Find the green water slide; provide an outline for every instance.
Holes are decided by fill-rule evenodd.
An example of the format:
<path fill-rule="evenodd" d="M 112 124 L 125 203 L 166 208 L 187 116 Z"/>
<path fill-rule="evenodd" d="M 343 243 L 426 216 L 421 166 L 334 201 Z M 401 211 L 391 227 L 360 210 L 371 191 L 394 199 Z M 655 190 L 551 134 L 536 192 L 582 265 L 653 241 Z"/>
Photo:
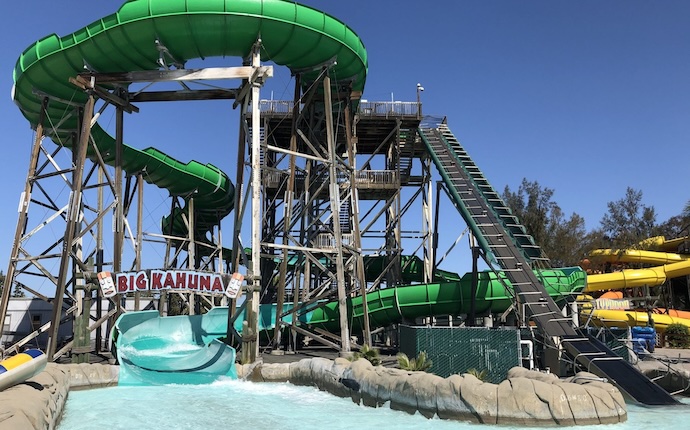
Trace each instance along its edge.
<path fill-rule="evenodd" d="M 417 318 L 444 315 L 456 316 L 469 313 L 471 305 L 471 293 L 472 273 L 467 273 L 454 282 L 448 282 L 399 286 L 380 289 L 367 294 L 367 304 L 371 329 L 387 326 L 405 321 L 413 321 Z M 475 297 L 475 311 L 478 316 L 505 312 L 513 303 L 513 299 L 506 294 L 506 286 L 510 289 L 510 282 L 503 273 L 498 275 L 491 271 L 478 272 L 478 284 Z M 579 267 L 540 270 L 536 273 L 542 280 L 549 296 L 557 303 L 562 305 L 583 289 L 586 281 L 586 273 Z M 298 320 L 302 323 L 337 332 L 339 325 L 339 308 L 337 300 L 297 310 Z M 361 329 L 363 320 L 363 302 L 361 296 L 347 299 L 348 320 L 354 330 Z M 260 309 L 259 320 L 259 330 L 273 330 L 276 322 L 276 304 L 263 304 Z M 241 331 L 243 318 L 239 317 L 234 326 L 236 330 Z M 292 309 L 292 304 L 284 304 L 283 314 Z M 292 320 L 292 315 L 287 315 L 284 321 L 289 324 Z"/>
<path fill-rule="evenodd" d="M 100 73 L 160 70 L 160 44 L 164 45 L 176 63 L 213 57 L 247 57 L 260 37 L 263 58 L 303 73 L 302 83 L 307 87 L 318 74 L 322 65 L 335 61 L 329 72 L 335 80 L 351 82 L 353 91 L 362 91 L 367 71 L 366 51 L 359 37 L 344 23 L 318 10 L 289 1 L 275 0 L 131 0 L 124 3 L 118 11 L 66 36 L 49 35 L 30 46 L 20 56 L 14 71 L 13 99 L 32 127 L 36 128 L 41 117 L 43 98 L 49 98 L 44 124 L 52 140 L 61 145 L 72 146 L 71 135 L 80 128 L 74 107 L 85 106 L 87 95 L 68 81 L 87 68 Z M 224 363 L 234 362 L 234 351 L 198 335 L 206 330 L 197 318 L 168 320 L 161 324 L 135 317 L 125 317 L 124 326 L 129 318 L 146 329 L 130 327 L 118 335 L 119 351 L 131 350 L 129 357 L 120 357 L 134 376 L 144 374 L 148 382 L 166 381 L 170 373 L 190 375 L 190 383 L 203 375 L 225 374 Z M 129 175 L 144 172 L 148 182 L 169 190 L 172 195 L 184 196 L 196 191 L 197 229 L 196 236 L 200 237 L 232 209 L 234 189 L 227 176 L 213 165 L 194 162 L 183 164 L 155 148 L 141 150 L 124 145 L 122 166 Z M 115 140 L 96 123 L 90 132 L 106 163 L 114 164 Z M 182 334 L 174 339 L 169 336 L 170 332 Z M 174 353 L 170 356 L 170 347 L 176 342 Z M 144 354 L 131 354 L 132 348 Z M 187 349 L 191 354 L 178 354 Z M 56 132 L 50 125 L 59 125 Z"/>
<path fill-rule="evenodd" d="M 172 57 L 183 63 L 191 59 L 217 57 L 246 57 L 259 36 L 262 43 L 262 57 L 296 71 L 312 69 L 335 58 L 337 64 L 331 68 L 332 75 L 340 80 L 351 80 L 355 91 L 363 89 L 367 68 L 366 52 L 361 41 L 348 26 L 325 13 L 290 1 L 271 0 L 131 0 L 123 4 L 118 11 L 66 36 L 50 35 L 29 46 L 17 61 L 14 72 L 13 99 L 34 129 L 39 121 L 43 97 L 49 97 L 45 126 L 60 124 L 58 132 L 49 131 L 50 137 L 58 144 L 71 145 L 70 135 L 80 128 L 77 115 L 67 116 L 77 106 L 84 106 L 88 96 L 68 81 L 83 71 L 85 66 L 100 73 L 160 70 L 158 41 L 166 46 Z M 195 207 L 197 211 L 197 238 L 232 210 L 234 189 L 227 176 L 212 164 L 182 163 L 153 148 L 142 150 L 124 145 L 122 167 L 130 174 L 145 172 L 145 179 L 177 196 L 185 196 L 195 191 Z M 92 129 L 92 135 L 105 161 L 114 165 L 114 140 L 96 123 Z M 305 85 L 317 74 L 316 70 L 304 78 Z"/>

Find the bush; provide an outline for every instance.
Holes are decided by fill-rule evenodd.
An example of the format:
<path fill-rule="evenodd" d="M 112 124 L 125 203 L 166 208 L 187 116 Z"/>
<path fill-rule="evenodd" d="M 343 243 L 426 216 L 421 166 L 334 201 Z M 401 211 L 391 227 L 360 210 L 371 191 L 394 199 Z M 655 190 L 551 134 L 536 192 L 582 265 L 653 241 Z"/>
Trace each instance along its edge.
<path fill-rule="evenodd" d="M 690 334 L 687 326 L 679 323 L 673 323 L 668 326 L 665 331 L 665 338 L 670 347 L 675 348 L 690 348 Z"/>
<path fill-rule="evenodd" d="M 350 361 L 354 361 L 360 358 L 363 358 L 369 361 L 373 366 L 377 366 L 381 364 L 381 360 L 379 354 L 379 350 L 373 348 L 366 344 L 365 343 L 359 352 L 355 352 L 352 357 Z"/>
<path fill-rule="evenodd" d="M 416 358 L 411 359 L 404 353 L 400 353 L 397 355 L 398 363 L 399 367 L 404 370 L 411 371 L 426 371 L 432 367 L 433 362 L 430 360 L 428 358 L 425 351 L 421 351 Z"/>
<path fill-rule="evenodd" d="M 488 372 L 486 369 L 482 369 L 481 371 L 474 368 L 470 368 L 472 369 L 468 369 L 466 373 L 474 376 L 478 379 L 483 382 L 486 382 L 488 376 Z"/>

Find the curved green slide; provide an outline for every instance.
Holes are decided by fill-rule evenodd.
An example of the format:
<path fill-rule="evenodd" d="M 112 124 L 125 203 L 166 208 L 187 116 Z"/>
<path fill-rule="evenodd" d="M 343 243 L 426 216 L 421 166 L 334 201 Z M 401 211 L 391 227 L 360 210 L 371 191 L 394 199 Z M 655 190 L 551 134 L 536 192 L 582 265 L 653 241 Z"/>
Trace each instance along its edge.
<path fill-rule="evenodd" d="M 367 294 L 367 305 L 371 329 L 429 316 L 469 314 L 471 306 L 471 296 L 472 274 L 468 273 L 455 282 L 410 285 L 385 288 Z M 478 272 L 478 283 L 475 298 L 475 311 L 478 316 L 505 312 L 513 303 L 512 298 L 506 294 L 506 285 L 510 289 L 510 282 L 502 273 L 498 276 L 490 271 Z M 564 268 L 535 271 L 550 296 L 561 306 L 584 288 L 586 281 L 586 273 L 579 267 Z M 306 324 L 332 331 L 337 331 L 339 322 L 339 307 L 337 301 L 315 305 L 305 310 L 298 310 L 298 320 Z M 348 318 L 351 328 L 358 331 L 363 325 L 363 302 L 360 296 L 347 300 Z M 259 320 L 259 330 L 271 330 L 275 325 L 276 319 L 275 304 L 261 305 Z M 238 318 L 234 329 L 241 331 L 241 318 Z M 285 304 L 283 312 L 289 311 L 293 305 Z M 292 322 L 289 315 L 283 320 L 287 323 Z"/>
<path fill-rule="evenodd" d="M 23 114 L 35 129 L 39 120 L 43 96 L 49 97 L 45 125 L 52 140 L 61 145 L 72 145 L 70 137 L 79 127 L 77 115 L 72 115 L 75 106 L 84 106 L 88 96 L 69 82 L 69 78 L 83 72 L 85 66 L 100 73 L 159 70 L 159 52 L 155 41 L 160 41 L 178 62 L 207 57 L 247 57 L 259 37 L 262 44 L 262 57 L 296 71 L 313 69 L 302 77 L 305 87 L 318 75 L 320 66 L 334 59 L 337 63 L 328 71 L 336 81 L 351 81 L 354 92 L 363 90 L 367 69 L 367 58 L 363 43 L 347 25 L 320 11 L 291 1 L 273 0 L 128 0 L 116 12 L 66 36 L 49 35 L 30 46 L 22 53 L 15 67 L 12 97 Z M 213 165 L 194 162 L 182 163 L 154 148 L 142 150 L 124 145 L 122 167 L 130 174 L 144 172 L 146 181 L 169 190 L 172 195 L 183 196 L 195 192 L 195 208 L 198 212 L 195 236 L 201 237 L 232 210 L 234 189 L 226 175 Z M 183 323 L 176 322 L 174 332 L 184 334 L 176 340 L 164 334 L 171 328 L 166 325 L 156 326 L 158 331 L 127 330 L 118 337 L 119 352 L 131 346 L 150 352 L 169 350 L 170 342 L 186 343 L 195 351 L 192 358 L 183 361 L 188 367 L 179 367 L 169 360 L 147 360 L 147 381 L 164 380 L 171 373 L 197 375 L 208 373 L 208 364 L 218 352 L 227 360 L 230 354 L 215 342 L 207 342 L 195 334 L 196 322 Z M 96 123 L 92 129 L 92 136 L 107 164 L 114 164 L 114 139 Z M 137 367 L 132 360 L 122 360 L 133 368 Z M 61 124 L 55 133 L 50 125 Z M 190 326 L 192 331 L 179 329 Z"/>
<path fill-rule="evenodd" d="M 156 70 L 160 68 L 156 41 L 161 41 L 177 61 L 185 62 L 189 59 L 232 56 L 246 57 L 259 36 L 263 44 L 262 57 L 295 70 L 314 68 L 332 59 L 338 59 L 331 72 L 337 79 L 353 80 L 353 90 L 361 90 L 364 85 L 367 67 L 366 52 L 360 39 L 346 25 L 322 12 L 290 1 L 265 0 L 131 0 L 123 4 L 118 11 L 64 37 L 52 34 L 36 42 L 25 50 L 15 65 L 13 99 L 34 128 L 39 120 L 43 93 L 50 98 L 45 125 L 60 123 L 60 130 L 50 137 L 57 143 L 70 145 L 69 135 L 78 129 L 78 119 L 75 114 L 61 122 L 75 105 L 84 105 L 88 96 L 69 82 L 69 78 L 83 72 L 85 66 L 102 73 Z M 153 148 L 142 150 L 124 146 L 123 167 L 130 174 L 144 172 L 147 181 L 170 191 L 172 195 L 184 196 L 196 191 L 194 204 L 197 211 L 197 238 L 202 236 L 232 210 L 234 189 L 227 176 L 213 165 L 194 162 L 184 164 Z M 107 163 L 114 164 L 114 139 L 95 123 L 92 134 Z M 308 86 L 310 74 L 303 80 Z"/>

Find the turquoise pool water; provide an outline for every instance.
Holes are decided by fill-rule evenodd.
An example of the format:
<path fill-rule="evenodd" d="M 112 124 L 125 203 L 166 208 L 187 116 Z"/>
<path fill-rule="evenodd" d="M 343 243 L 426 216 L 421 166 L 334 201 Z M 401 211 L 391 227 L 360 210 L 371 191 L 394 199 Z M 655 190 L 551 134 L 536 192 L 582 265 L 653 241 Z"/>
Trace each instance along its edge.
<path fill-rule="evenodd" d="M 285 430 L 388 429 L 404 430 L 445 429 L 475 430 L 492 428 L 509 429 L 514 428 L 509 426 L 495 427 L 434 419 L 429 420 L 417 414 L 412 416 L 386 407 L 377 409 L 356 405 L 349 399 L 342 399 L 309 387 L 299 387 L 284 383 L 255 383 L 233 380 L 221 380 L 208 385 L 180 385 L 137 387 L 117 387 L 85 391 L 70 392 L 59 430 L 91 430 L 95 428 L 120 429 L 212 430 L 219 429 Z M 577 430 L 683 430 L 690 421 L 690 402 L 679 407 L 649 408 L 629 406 L 629 419 L 626 423 L 602 426 L 576 426 Z M 514 427 L 523 430 L 530 428 Z"/>

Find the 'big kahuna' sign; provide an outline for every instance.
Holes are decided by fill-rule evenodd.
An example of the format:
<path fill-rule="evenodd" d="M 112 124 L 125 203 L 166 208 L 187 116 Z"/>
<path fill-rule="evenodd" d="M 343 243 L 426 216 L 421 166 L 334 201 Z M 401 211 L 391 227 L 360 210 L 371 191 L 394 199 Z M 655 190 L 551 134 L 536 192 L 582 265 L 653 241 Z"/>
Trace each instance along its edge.
<path fill-rule="evenodd" d="M 108 272 L 99 272 L 99 280 L 107 297 L 106 291 L 114 290 L 110 296 L 117 294 L 125 294 L 135 292 L 173 290 L 181 292 L 192 292 L 210 294 L 225 294 L 232 298 L 236 297 L 240 289 L 241 284 L 244 278 L 241 274 L 235 272 L 232 276 L 213 273 L 179 270 L 154 270 L 133 272 L 125 272 L 112 275 Z M 105 287 L 110 283 L 108 278 L 112 279 L 115 289 Z"/>

